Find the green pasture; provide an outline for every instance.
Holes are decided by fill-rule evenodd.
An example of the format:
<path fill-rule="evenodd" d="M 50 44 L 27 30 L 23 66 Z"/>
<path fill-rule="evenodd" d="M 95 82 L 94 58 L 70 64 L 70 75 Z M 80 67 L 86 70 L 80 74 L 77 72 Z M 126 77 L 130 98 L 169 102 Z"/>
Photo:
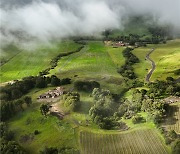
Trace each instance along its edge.
<path fill-rule="evenodd" d="M 115 86 L 118 88 L 121 83 L 123 82 L 121 76 L 117 71 L 118 66 L 122 65 L 124 63 L 124 59 L 122 55 L 122 52 L 123 48 L 119 48 L 115 49 L 111 47 L 105 47 L 103 42 L 99 41 L 91 41 L 93 42 L 88 42 L 88 45 L 82 50 L 78 53 L 76 53 L 67 57 L 63 57 L 58 63 L 58 65 L 55 69 L 50 71 L 51 74 L 54 74 L 60 77 L 62 76 L 66 76 L 71 78 L 74 80 L 94 80 L 99 81 L 103 85 L 108 88 L 110 87 L 110 88 Z"/>
<path fill-rule="evenodd" d="M 133 65 L 134 71 L 137 76 L 139 79 L 144 81 L 146 76 L 148 72 L 151 68 L 151 63 L 145 59 L 145 58 L 147 54 L 151 49 L 150 47 L 141 47 L 134 49 L 132 52 L 135 56 L 139 58 L 140 62 L 136 64 Z"/>
<path fill-rule="evenodd" d="M 40 47 L 34 51 L 22 51 L 16 55 L 1 67 L 0 77 L 1 81 L 0 82 L 5 82 L 17 79 L 20 79 L 27 76 L 34 75 L 38 75 L 39 72 L 45 69 L 50 66 L 49 64 L 52 58 L 53 58 L 62 52 L 68 52 L 76 49 L 81 45 L 77 44 L 76 44 L 72 41 L 64 41 L 60 43 L 57 43 L 57 45 L 49 47 Z"/>
<path fill-rule="evenodd" d="M 169 76 L 176 78 L 178 77 L 178 76 L 174 74 L 174 71 L 180 68 L 180 39 L 178 39 L 176 40 L 168 41 L 167 44 L 163 44 L 155 45 L 155 51 L 151 54 L 151 58 L 155 61 L 156 65 L 156 68 L 152 75 L 151 80 L 153 81 L 157 79 L 160 80 L 164 80 Z"/>

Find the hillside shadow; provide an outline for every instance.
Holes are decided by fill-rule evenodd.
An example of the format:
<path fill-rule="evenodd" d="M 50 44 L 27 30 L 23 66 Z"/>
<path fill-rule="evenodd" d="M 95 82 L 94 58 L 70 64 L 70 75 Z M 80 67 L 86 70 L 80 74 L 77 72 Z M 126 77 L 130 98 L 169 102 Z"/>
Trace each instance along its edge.
<path fill-rule="evenodd" d="M 179 120 L 175 117 L 175 113 L 178 112 L 179 108 L 178 106 L 169 106 L 167 115 L 167 119 L 165 120 L 165 124 L 163 125 L 172 125 L 177 124 L 175 123 Z"/>

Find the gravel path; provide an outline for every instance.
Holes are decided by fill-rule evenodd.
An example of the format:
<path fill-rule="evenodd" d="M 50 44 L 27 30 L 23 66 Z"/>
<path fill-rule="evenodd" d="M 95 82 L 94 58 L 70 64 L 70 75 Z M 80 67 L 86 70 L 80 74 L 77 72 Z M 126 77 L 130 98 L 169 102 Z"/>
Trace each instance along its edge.
<path fill-rule="evenodd" d="M 152 48 L 148 54 L 146 55 L 146 59 L 151 62 L 152 68 L 148 73 L 146 76 L 146 80 L 145 78 L 146 82 L 150 82 L 150 77 L 151 79 L 152 74 L 156 67 L 155 63 L 150 57 L 151 53 L 156 49 Z"/>

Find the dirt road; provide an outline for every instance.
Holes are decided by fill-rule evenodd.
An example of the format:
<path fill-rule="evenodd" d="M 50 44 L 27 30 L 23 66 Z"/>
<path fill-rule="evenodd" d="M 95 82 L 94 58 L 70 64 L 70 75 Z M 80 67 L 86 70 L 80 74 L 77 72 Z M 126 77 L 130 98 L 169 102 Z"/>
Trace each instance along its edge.
<path fill-rule="evenodd" d="M 150 82 L 150 77 L 151 79 L 152 74 L 156 67 L 155 63 L 150 57 L 150 56 L 155 49 L 153 47 L 147 55 L 146 54 L 146 59 L 151 62 L 152 68 L 151 69 L 146 76 L 146 80 L 145 78 L 146 82 Z"/>

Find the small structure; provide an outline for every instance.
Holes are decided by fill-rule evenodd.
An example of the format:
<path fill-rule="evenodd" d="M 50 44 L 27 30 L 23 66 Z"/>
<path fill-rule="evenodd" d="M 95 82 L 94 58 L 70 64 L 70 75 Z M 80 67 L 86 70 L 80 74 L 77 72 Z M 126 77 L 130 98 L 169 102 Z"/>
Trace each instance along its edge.
<path fill-rule="evenodd" d="M 65 91 L 63 87 L 57 87 L 57 88 L 53 90 L 49 90 L 49 91 L 39 96 L 37 99 L 42 99 L 55 98 L 64 94 Z"/>

